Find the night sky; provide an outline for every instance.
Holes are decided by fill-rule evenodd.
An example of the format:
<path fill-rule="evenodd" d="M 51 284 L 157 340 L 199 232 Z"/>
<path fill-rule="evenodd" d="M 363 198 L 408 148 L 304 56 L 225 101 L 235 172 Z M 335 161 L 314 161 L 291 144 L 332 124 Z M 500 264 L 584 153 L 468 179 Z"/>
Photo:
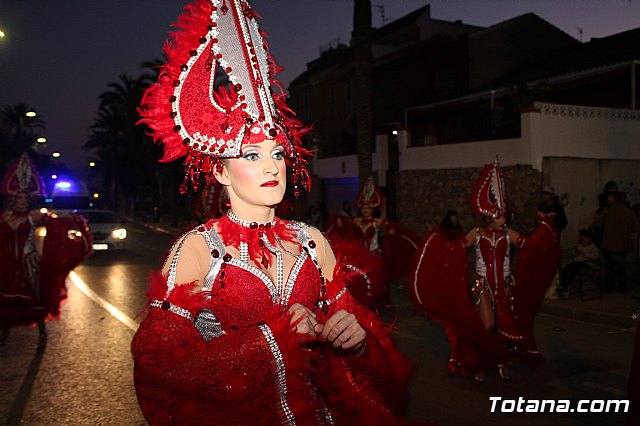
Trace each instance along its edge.
<path fill-rule="evenodd" d="M 179 0 L 0 0 L 0 28 L 7 35 L 0 40 L 0 106 L 24 102 L 35 108 L 46 119 L 47 127 L 42 133 L 48 139 L 46 152 L 61 151 L 66 165 L 74 167 L 84 164 L 89 153 L 80 149 L 84 143 L 98 105 L 98 96 L 122 74 L 139 75 L 141 62 L 161 58 L 161 50 L 170 26 L 176 19 L 186 2 Z M 388 23 L 430 2 L 432 18 L 452 21 L 458 19 L 470 24 L 488 26 L 531 11 L 579 40 L 581 27 L 583 41 L 614 34 L 640 26 L 640 0 L 432 0 L 372 0 L 373 5 L 384 5 L 384 17 Z M 348 44 L 352 25 L 353 0 L 253 0 L 252 5 L 263 17 L 261 27 L 269 34 L 271 50 L 278 63 L 287 69 L 277 77 L 285 87 L 306 68 L 306 63 L 318 57 L 320 47 L 338 39 Z M 382 25 L 381 8 L 373 7 L 373 23 L 376 28 Z"/>

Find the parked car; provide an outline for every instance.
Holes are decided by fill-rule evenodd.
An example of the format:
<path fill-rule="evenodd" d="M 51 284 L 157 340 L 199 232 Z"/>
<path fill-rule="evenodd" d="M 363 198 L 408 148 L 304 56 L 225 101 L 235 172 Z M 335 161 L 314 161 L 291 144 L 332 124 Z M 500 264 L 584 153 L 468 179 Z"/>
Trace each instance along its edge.
<path fill-rule="evenodd" d="M 109 210 L 93 209 L 80 209 L 75 211 L 87 220 L 89 228 L 93 238 L 93 251 L 105 250 L 124 249 L 126 245 L 125 240 L 127 237 L 127 232 L 124 221 L 120 220 L 115 212 Z"/>

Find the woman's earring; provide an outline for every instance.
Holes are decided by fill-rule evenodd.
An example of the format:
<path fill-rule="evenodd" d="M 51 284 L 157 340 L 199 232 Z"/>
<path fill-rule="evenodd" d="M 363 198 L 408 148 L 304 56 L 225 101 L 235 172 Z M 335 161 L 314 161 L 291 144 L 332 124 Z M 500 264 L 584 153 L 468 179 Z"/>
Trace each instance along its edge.
<path fill-rule="evenodd" d="M 222 163 L 218 161 L 215 165 L 215 170 L 218 174 L 222 174 L 224 170 L 224 167 Z"/>

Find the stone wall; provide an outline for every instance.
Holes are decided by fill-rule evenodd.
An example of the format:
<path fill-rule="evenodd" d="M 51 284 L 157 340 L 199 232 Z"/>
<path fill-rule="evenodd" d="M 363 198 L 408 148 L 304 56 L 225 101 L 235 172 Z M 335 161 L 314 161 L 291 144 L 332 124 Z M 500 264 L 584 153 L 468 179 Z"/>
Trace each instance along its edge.
<path fill-rule="evenodd" d="M 398 221 L 421 236 L 426 233 L 428 224 L 439 225 L 447 210 L 454 209 L 458 211 L 463 229 L 466 233 L 472 227 L 484 224 L 482 218 L 472 213 L 471 192 L 482 168 L 461 168 L 457 169 L 411 170 L 397 172 L 396 213 Z M 513 212 L 511 226 L 518 231 L 525 232 L 531 229 L 535 222 L 535 212 L 539 202 L 542 183 L 542 173 L 529 166 L 518 165 L 502 167 L 509 204 Z"/>

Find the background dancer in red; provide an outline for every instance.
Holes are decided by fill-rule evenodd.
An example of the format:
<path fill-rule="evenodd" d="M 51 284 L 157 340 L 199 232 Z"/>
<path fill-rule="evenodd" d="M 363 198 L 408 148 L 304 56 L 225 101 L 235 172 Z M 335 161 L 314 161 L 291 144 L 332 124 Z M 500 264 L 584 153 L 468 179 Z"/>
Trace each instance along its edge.
<path fill-rule="evenodd" d="M 85 222 L 80 218 L 53 218 L 42 212 L 31 209 L 32 198 L 45 195 L 45 188 L 41 176 L 27 154 L 23 154 L 9 169 L 2 181 L 1 192 L 8 199 L 7 208 L 0 216 L 0 289 L 0 345 L 4 345 L 9 335 L 10 327 L 37 323 L 40 334 L 39 347 L 44 347 L 46 340 L 45 317 L 58 315 L 60 303 L 66 296 L 65 278 L 69 271 L 85 258 L 90 251 L 89 233 Z M 35 231 L 38 225 L 47 236 L 42 242 L 42 236 L 37 237 Z"/>
<path fill-rule="evenodd" d="M 362 303 L 370 307 L 392 308 L 390 296 L 390 284 L 393 279 L 406 278 L 411 266 L 411 261 L 417 249 L 418 240 L 413 233 L 403 228 L 397 223 L 380 216 L 380 211 L 384 206 L 385 200 L 383 195 L 371 176 L 362 184 L 355 203 L 359 211 L 358 215 L 351 217 L 340 215 L 333 216 L 325 227 L 327 238 L 332 242 L 336 242 L 335 251 L 349 256 L 354 250 L 352 245 L 343 249 L 343 241 L 358 241 L 365 251 L 374 255 L 380 265 L 376 268 L 381 269 L 380 280 L 373 282 L 372 289 L 366 299 L 357 299 Z"/>
<path fill-rule="evenodd" d="M 272 95 L 276 67 L 256 22 L 257 15 L 245 0 L 200 0 L 188 5 L 166 50 L 169 61 L 160 72 L 159 82 L 146 93 L 141 112 L 155 139 L 164 143 L 166 162 L 186 155 L 187 174 L 181 190 L 215 178 L 228 192 L 231 207 L 226 215 L 206 222 L 183 235 L 174 245 L 161 272 L 153 277 L 149 293 L 148 313 L 133 339 L 134 377 L 138 402 L 149 424 L 242 424 L 261 425 L 284 424 L 399 424 L 398 411 L 403 406 L 409 367 L 407 360 L 395 349 L 387 327 L 353 299 L 347 288 L 355 273 L 334 255 L 331 248 L 318 229 L 276 217 L 275 212 L 285 193 L 288 167 L 292 170 L 294 193 L 310 185 L 300 138 L 305 131 L 284 103 L 284 95 Z M 230 87 L 210 85 L 217 71 L 226 71 Z"/>
<path fill-rule="evenodd" d="M 415 301 L 431 318 L 444 325 L 451 347 L 450 370 L 464 375 L 474 374 L 477 381 L 484 382 L 486 370 L 496 366 L 502 379 L 508 380 L 510 376 L 506 366 L 507 349 L 525 358 L 529 363 L 534 364 L 542 360 L 533 336 L 533 320 L 558 263 L 560 251 L 557 237 L 552 224 L 544 218 L 531 235 L 525 237 L 505 225 L 506 195 L 503 179 L 497 162 L 484 168 L 474 188 L 472 201 L 476 212 L 485 216 L 486 226 L 474 229 L 465 236 L 453 234 L 453 238 L 448 238 L 439 228 L 428 233 L 418 252 L 410 289 Z M 474 281 L 469 285 L 465 248 L 475 247 Z M 520 247 L 517 272 L 512 275 L 511 268 L 510 249 L 511 245 Z"/>

